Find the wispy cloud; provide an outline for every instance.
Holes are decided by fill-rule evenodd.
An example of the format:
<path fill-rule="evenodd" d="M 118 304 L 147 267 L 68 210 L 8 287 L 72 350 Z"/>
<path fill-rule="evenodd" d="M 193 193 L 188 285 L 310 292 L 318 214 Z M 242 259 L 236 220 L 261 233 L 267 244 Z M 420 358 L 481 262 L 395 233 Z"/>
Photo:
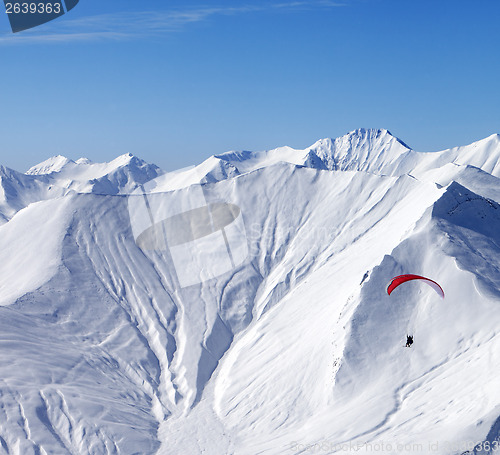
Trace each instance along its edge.
<path fill-rule="evenodd" d="M 302 1 L 301 0 L 261 5 L 245 5 L 230 7 L 204 7 L 165 11 L 121 12 L 113 14 L 104 14 L 75 19 L 65 17 L 40 27 L 17 34 L 8 34 L 0 35 L 0 44 L 41 43 L 104 40 L 123 40 L 141 37 L 152 36 L 179 31 L 190 24 L 206 21 L 217 16 L 231 16 L 263 12 L 277 12 L 335 8 L 345 4 L 329 0 L 316 0 Z"/>

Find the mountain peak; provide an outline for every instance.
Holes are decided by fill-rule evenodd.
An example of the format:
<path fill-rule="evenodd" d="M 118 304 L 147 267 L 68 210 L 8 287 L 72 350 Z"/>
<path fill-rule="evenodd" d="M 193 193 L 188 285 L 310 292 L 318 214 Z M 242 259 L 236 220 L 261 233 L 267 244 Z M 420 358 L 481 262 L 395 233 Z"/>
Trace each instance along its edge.
<path fill-rule="evenodd" d="M 83 165 L 88 165 L 93 163 L 90 159 L 83 157 L 81 157 L 75 161 L 76 164 Z"/>
<path fill-rule="evenodd" d="M 409 147 L 385 129 L 370 129 L 360 128 L 335 139 L 323 139 L 310 146 L 310 152 L 316 156 L 326 169 L 335 170 L 359 170 L 382 174 L 387 174 L 391 166 L 405 154 L 411 151 Z M 317 158 L 308 162 L 318 162 Z"/>
<path fill-rule="evenodd" d="M 39 175 L 50 174 L 54 172 L 59 172 L 66 166 L 71 163 L 76 164 L 72 160 L 64 156 L 60 155 L 56 155 L 30 168 L 25 174 L 32 175 Z"/>
<path fill-rule="evenodd" d="M 388 134 L 388 135 L 392 136 L 392 135 L 387 129 L 367 128 L 358 128 L 346 134 L 348 136 L 362 136 L 377 137 Z"/>
<path fill-rule="evenodd" d="M 128 165 L 132 164 L 140 166 L 147 164 L 145 161 L 140 158 L 137 157 L 131 153 L 128 153 L 121 155 L 116 158 L 110 162 L 109 161 L 110 166 L 115 166 L 119 167 Z"/>
<path fill-rule="evenodd" d="M 341 137 L 353 138 L 353 137 L 362 138 L 368 140 L 376 140 L 395 141 L 407 148 L 410 149 L 410 147 L 397 137 L 393 135 L 390 131 L 386 129 L 364 128 L 359 128 L 352 131 Z"/>

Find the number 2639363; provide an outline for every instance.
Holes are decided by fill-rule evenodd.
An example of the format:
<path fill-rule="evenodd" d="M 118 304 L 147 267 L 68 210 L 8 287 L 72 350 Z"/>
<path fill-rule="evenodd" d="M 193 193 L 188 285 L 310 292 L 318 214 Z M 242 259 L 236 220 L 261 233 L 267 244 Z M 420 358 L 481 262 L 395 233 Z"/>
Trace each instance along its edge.
<path fill-rule="evenodd" d="M 5 5 L 7 14 L 58 14 L 62 12 L 62 8 L 61 3 L 46 3 L 28 2 L 24 2 L 20 3 L 16 2 L 17 3 L 6 3 Z"/>

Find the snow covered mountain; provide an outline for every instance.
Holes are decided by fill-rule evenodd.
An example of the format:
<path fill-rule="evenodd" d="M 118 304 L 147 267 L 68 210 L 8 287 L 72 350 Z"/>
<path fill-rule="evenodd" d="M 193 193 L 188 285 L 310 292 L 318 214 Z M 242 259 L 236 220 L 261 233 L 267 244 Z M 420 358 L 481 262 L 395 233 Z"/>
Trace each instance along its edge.
<path fill-rule="evenodd" d="M 103 194 L 108 195 L 127 194 L 140 186 L 164 173 L 155 165 L 149 164 L 130 154 L 125 154 L 108 163 L 93 163 L 89 160 L 84 158 L 74 161 L 62 156 L 55 156 L 29 169 L 25 174 L 0 166 L 0 225 L 9 220 L 17 212 L 32 203 L 44 200 L 61 197 L 71 192 Z"/>
<path fill-rule="evenodd" d="M 29 169 L 25 174 L 36 176 L 46 176 L 46 180 L 54 185 L 77 191 L 111 195 L 129 193 L 140 185 L 157 177 L 164 172 L 155 165 L 149 164 L 130 154 L 125 154 L 108 163 L 93 163 L 85 158 L 81 158 L 75 162 L 63 156 L 53 157 Z"/>
<path fill-rule="evenodd" d="M 254 454 L 339 453 L 436 454 L 491 453 L 500 443 L 500 394 L 497 380 L 500 357 L 500 136 L 494 135 L 470 145 L 433 153 L 416 152 L 385 130 L 358 130 L 336 140 L 324 139 L 302 151 L 286 147 L 263 152 L 230 152 L 215 156 L 193 168 L 170 174 L 127 154 L 107 164 L 53 157 L 24 174 L 0 167 L 0 454 Z M 202 272 L 217 270 L 216 277 L 182 285 L 179 254 L 222 231 L 225 243 L 211 242 L 214 251 L 203 257 Z M 444 301 L 418 283 L 409 283 L 389 297 L 384 290 L 391 277 L 411 272 L 437 279 L 447 293 Z M 200 224 L 206 207 L 211 207 L 211 230 Z M 242 237 L 246 259 L 239 264 L 236 252 Z M 403 348 L 406 333 L 416 336 L 412 349 Z M 241 217 L 243 228 L 236 237 L 230 227 Z M 157 240 L 161 228 L 170 249 Z M 196 271 L 194 262 L 184 262 L 183 266 Z"/>

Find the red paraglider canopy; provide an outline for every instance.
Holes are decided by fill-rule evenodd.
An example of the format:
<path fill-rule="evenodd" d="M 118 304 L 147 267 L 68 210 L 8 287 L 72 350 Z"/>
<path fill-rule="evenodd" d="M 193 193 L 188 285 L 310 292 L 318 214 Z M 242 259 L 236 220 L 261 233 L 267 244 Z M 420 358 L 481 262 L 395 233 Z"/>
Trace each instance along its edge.
<path fill-rule="evenodd" d="M 410 274 L 403 275 L 397 276 L 393 278 L 387 287 L 387 292 L 389 295 L 400 285 L 406 282 L 413 280 L 422 280 L 430 286 L 443 298 L 445 297 L 444 291 L 438 283 L 428 278 L 423 277 L 418 275 Z"/>

